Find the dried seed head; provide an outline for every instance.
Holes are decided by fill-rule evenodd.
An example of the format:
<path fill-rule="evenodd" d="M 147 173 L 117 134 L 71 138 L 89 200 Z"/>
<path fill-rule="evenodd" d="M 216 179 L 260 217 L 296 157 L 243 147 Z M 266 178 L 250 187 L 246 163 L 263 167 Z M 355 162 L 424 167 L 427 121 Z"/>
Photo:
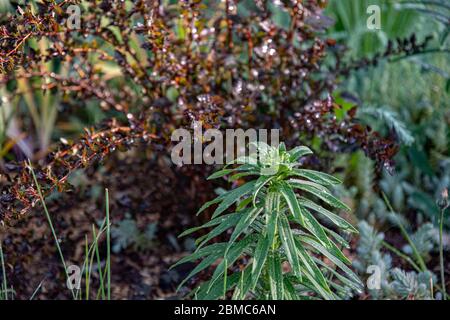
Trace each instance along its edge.
<path fill-rule="evenodd" d="M 444 210 L 448 208 L 449 207 L 448 194 L 448 189 L 446 188 L 442 190 L 440 198 L 437 203 L 437 204 L 441 210 Z"/>

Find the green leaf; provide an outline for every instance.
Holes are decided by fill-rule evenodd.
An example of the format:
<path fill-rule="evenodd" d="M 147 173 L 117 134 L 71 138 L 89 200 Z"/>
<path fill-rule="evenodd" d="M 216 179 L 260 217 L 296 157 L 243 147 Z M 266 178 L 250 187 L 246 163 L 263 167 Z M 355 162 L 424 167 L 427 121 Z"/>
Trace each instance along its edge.
<path fill-rule="evenodd" d="M 414 145 L 407 149 L 408 151 L 408 155 L 412 165 L 420 170 L 425 174 L 431 177 L 435 175 L 432 165 L 431 165 L 426 152 L 420 148 L 417 147 L 417 145 Z"/>
<path fill-rule="evenodd" d="M 239 281 L 236 285 L 233 295 L 232 299 L 235 299 L 244 300 L 251 289 L 251 285 L 252 275 L 249 267 L 246 267 L 244 270 L 237 274 L 240 274 Z"/>
<path fill-rule="evenodd" d="M 288 159 L 292 162 L 295 162 L 302 157 L 309 154 L 313 154 L 313 152 L 308 147 L 304 146 L 298 146 L 288 152 L 290 156 L 290 159 Z"/>
<path fill-rule="evenodd" d="M 360 281 L 356 282 L 355 281 L 344 276 L 338 272 L 321 260 L 314 257 L 313 258 L 313 259 L 317 264 L 326 269 L 330 272 L 340 281 L 347 286 L 356 291 L 360 293 L 362 292 L 363 288 L 363 287 Z"/>
<path fill-rule="evenodd" d="M 327 228 L 323 227 L 325 231 L 329 234 L 335 239 L 337 243 L 341 245 L 345 248 L 350 249 L 350 245 L 349 244 L 345 239 L 335 232 L 334 231 Z"/>
<path fill-rule="evenodd" d="M 294 217 L 299 220 L 300 224 L 304 225 L 305 224 L 303 216 L 295 194 L 291 186 L 284 182 L 280 184 L 280 191 L 282 195 L 283 195 L 290 210 Z"/>
<path fill-rule="evenodd" d="M 311 181 L 327 186 L 337 185 L 342 183 L 340 180 L 331 175 L 317 171 L 304 169 L 297 169 L 293 168 L 293 174 L 299 176 L 309 179 Z"/>
<path fill-rule="evenodd" d="M 222 195 L 223 199 L 223 200 L 216 209 L 213 214 L 212 218 L 216 217 L 226 210 L 237 201 L 242 197 L 253 191 L 256 181 L 250 181 L 241 186 L 226 193 Z"/>
<path fill-rule="evenodd" d="M 274 300 L 282 300 L 284 295 L 283 280 L 281 265 L 281 260 L 276 252 L 268 257 L 269 277 L 269 281 L 272 298 Z"/>
<path fill-rule="evenodd" d="M 354 233 L 358 233 L 357 229 L 355 228 L 348 222 L 344 219 L 315 203 L 303 197 L 300 197 L 299 200 L 300 205 L 301 205 L 308 208 L 313 210 L 323 215 L 336 225 L 346 231 L 348 231 Z"/>
<path fill-rule="evenodd" d="M 346 264 L 347 265 L 351 265 L 351 262 L 342 252 L 333 242 L 329 242 L 332 244 L 329 248 L 325 248 L 314 238 L 308 235 L 302 235 L 298 237 L 302 241 L 310 245 L 315 249 L 321 253 L 326 256 L 331 260 L 337 259 L 342 263 Z M 332 256 L 334 258 L 332 258 L 328 256 Z"/>
<path fill-rule="evenodd" d="M 266 261 L 270 246 L 269 237 L 267 236 L 260 236 L 258 243 L 256 247 L 255 254 L 253 259 L 254 261 L 253 262 L 251 274 L 252 281 L 251 282 L 251 287 L 253 290 L 256 286 L 258 282 L 261 272 Z"/>
<path fill-rule="evenodd" d="M 244 217 L 248 215 L 248 210 L 244 210 L 244 211 L 236 213 L 229 215 L 227 219 L 226 219 L 206 235 L 196 240 L 199 244 L 201 242 L 198 247 L 200 248 L 201 247 L 209 241 L 227 230 L 232 227 L 233 227 L 238 224 L 240 220 Z"/>
<path fill-rule="evenodd" d="M 289 180 L 288 183 L 292 185 L 305 185 L 313 187 L 317 189 L 325 192 L 329 192 L 329 190 L 327 186 L 324 186 L 320 184 L 306 180 L 300 179 L 295 179 L 293 178 Z"/>
<path fill-rule="evenodd" d="M 295 275 L 301 278 L 302 274 L 302 268 L 301 268 L 294 241 L 294 238 L 287 219 L 284 215 L 280 215 L 278 219 L 278 228 L 281 241 L 285 250 L 286 256 L 288 260 Z"/>
<path fill-rule="evenodd" d="M 321 244 L 327 247 L 331 245 L 329 240 L 324 230 L 317 220 L 310 214 L 308 210 L 301 206 L 300 205 L 300 209 L 304 218 L 304 223 L 303 227 L 309 231 L 312 235 L 316 237 L 317 240 L 321 242 Z"/>
<path fill-rule="evenodd" d="M 267 223 L 266 227 L 269 244 L 272 248 L 274 241 L 275 237 L 277 228 L 277 221 L 279 214 L 282 214 L 279 212 L 280 204 L 280 195 L 276 193 L 270 193 L 267 197 L 267 199 L 270 199 L 270 203 L 266 206 L 265 210 L 266 210 Z"/>
<path fill-rule="evenodd" d="M 258 194 L 261 190 L 268 182 L 274 178 L 276 177 L 274 176 L 260 176 L 256 181 L 255 185 L 255 189 L 253 193 L 253 204 L 256 205 L 256 201 Z"/>
<path fill-rule="evenodd" d="M 249 198 L 244 199 L 240 202 L 239 203 L 236 208 L 236 211 L 240 211 L 247 208 L 247 207 L 252 201 L 252 197 L 247 197 Z"/>
<path fill-rule="evenodd" d="M 332 293 L 325 290 L 317 281 L 314 277 L 314 276 L 309 273 L 309 271 L 305 271 L 304 273 L 305 275 L 304 279 L 305 278 L 310 282 L 309 287 L 314 291 L 321 295 L 325 300 L 333 300 L 334 298 Z"/>
<path fill-rule="evenodd" d="M 314 187 L 314 186 L 301 183 L 296 183 L 295 179 L 291 179 L 290 184 L 294 187 L 308 192 L 319 198 L 328 204 L 336 208 L 342 209 L 350 212 L 350 208 L 345 204 L 335 197 L 332 194 L 325 190 Z"/>
<path fill-rule="evenodd" d="M 244 250 L 255 240 L 255 236 L 250 235 L 245 238 L 239 242 L 233 244 L 228 250 L 227 246 L 227 251 L 224 256 L 224 258 L 216 268 L 212 276 L 208 291 L 221 276 L 226 272 L 225 267 L 225 259 L 227 268 L 232 265 L 241 255 Z"/>
<path fill-rule="evenodd" d="M 253 208 L 242 214 L 240 219 L 232 233 L 229 240 L 229 248 L 233 242 L 245 231 L 246 231 L 251 224 L 258 216 L 261 212 L 263 208 Z"/>
<path fill-rule="evenodd" d="M 187 281 L 198 273 L 210 266 L 214 263 L 221 257 L 223 256 L 223 252 L 218 251 L 213 253 L 200 262 L 189 274 L 180 284 L 177 289 L 177 292 Z"/>
<path fill-rule="evenodd" d="M 211 180 L 219 178 L 227 175 L 235 171 L 234 169 L 225 169 L 218 171 L 214 173 L 207 178 L 207 180 Z"/>
<path fill-rule="evenodd" d="M 245 171 L 247 172 L 242 172 L 232 175 L 229 179 L 230 182 L 236 181 L 242 178 L 243 177 L 254 175 L 259 175 L 259 172 L 257 171 Z"/>
<path fill-rule="evenodd" d="M 196 298 L 199 300 L 214 300 L 219 299 L 223 294 L 224 288 L 223 279 L 223 275 L 217 282 L 210 287 L 211 281 L 207 281 L 199 286 L 196 292 Z M 227 280 L 225 288 L 227 291 L 231 289 L 237 285 L 240 279 L 240 273 L 235 273 L 228 277 L 227 276 Z"/>
<path fill-rule="evenodd" d="M 346 264 L 352 264 L 340 251 L 337 247 L 333 245 L 333 248 L 329 251 L 318 243 L 316 240 L 311 238 L 307 236 L 299 236 L 299 240 L 311 246 L 330 260 L 350 277 L 354 282 L 360 283 L 360 279 L 358 277 L 351 269 L 346 266 Z"/>
<path fill-rule="evenodd" d="M 220 196 L 216 198 L 203 204 L 201 208 L 197 211 L 196 215 L 198 215 L 212 205 L 220 202 L 224 199 L 222 198 L 224 197 Z"/>
<path fill-rule="evenodd" d="M 285 290 L 284 294 L 287 299 L 290 300 L 299 300 L 299 298 L 295 289 L 291 281 L 288 277 L 283 277 L 283 282 Z"/>
<path fill-rule="evenodd" d="M 243 171 L 250 172 L 254 172 L 258 173 L 259 171 L 259 166 L 257 164 L 253 164 L 247 163 L 249 164 L 242 164 L 235 168 L 233 169 L 236 171 L 245 172 Z"/>
<path fill-rule="evenodd" d="M 205 256 L 210 255 L 216 253 L 221 253 L 222 256 L 225 251 L 227 246 L 227 243 L 215 243 L 197 250 L 193 253 L 179 260 L 178 262 L 171 266 L 169 270 L 172 269 L 177 266 L 184 263 L 197 260 Z"/>
<path fill-rule="evenodd" d="M 237 213 L 233 213 L 221 216 L 211 220 L 208 222 L 200 226 L 191 228 L 185 231 L 178 236 L 180 238 L 195 232 L 202 229 L 215 226 L 224 222 L 229 219 L 233 219 L 233 217 L 242 214 L 239 212 L 235 212 Z"/>
<path fill-rule="evenodd" d="M 315 287 L 318 286 L 321 288 L 318 290 L 323 296 L 325 299 L 329 299 L 329 294 L 331 294 L 331 291 L 323 274 L 321 271 L 306 251 L 299 241 L 295 241 L 296 247 L 300 258 L 302 263 L 306 268 L 305 272 L 313 277 L 314 281 L 311 282 Z M 310 277 L 306 277 L 311 281 Z M 315 288 L 318 289 L 320 288 Z"/>
<path fill-rule="evenodd" d="M 318 285 L 315 279 L 305 270 L 305 276 L 300 279 L 292 275 L 285 274 L 285 278 L 289 278 L 292 282 L 298 284 L 296 285 L 301 285 L 318 294 L 322 296 L 322 297 L 326 297 L 325 299 L 329 300 L 333 299 L 332 295 L 331 295 L 325 291 L 319 286 Z M 300 300 L 321 300 L 318 298 L 313 296 L 305 295 L 301 295 L 298 292 L 298 296 Z"/>

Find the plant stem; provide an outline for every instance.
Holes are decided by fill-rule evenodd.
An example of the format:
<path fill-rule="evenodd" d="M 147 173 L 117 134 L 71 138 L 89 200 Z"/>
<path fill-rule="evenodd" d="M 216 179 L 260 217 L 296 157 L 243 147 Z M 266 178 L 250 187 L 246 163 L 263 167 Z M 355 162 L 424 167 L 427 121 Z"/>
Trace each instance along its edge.
<path fill-rule="evenodd" d="M 443 300 L 446 300 L 446 293 L 445 272 L 444 267 L 443 246 L 443 231 L 444 217 L 444 213 L 445 209 L 441 209 L 440 212 L 440 220 L 439 237 L 439 241 L 440 261 L 440 268 L 441 282 L 442 286 Z"/>
<path fill-rule="evenodd" d="M 85 235 L 85 299 L 88 300 L 89 300 L 89 269 L 88 265 L 89 253 L 89 249 L 87 235 Z"/>
<path fill-rule="evenodd" d="M 412 241 L 403 225 L 400 220 L 401 219 L 397 219 L 397 224 L 402 234 L 412 249 L 415 257 L 420 267 L 421 271 L 426 271 L 427 269 L 426 265 L 422 257 L 418 251 L 415 245 Z M 395 210 L 393 208 L 384 192 L 381 192 L 385 202 L 391 212 L 391 213 L 395 214 Z"/>
<path fill-rule="evenodd" d="M 34 291 L 29 300 L 33 300 L 41 288 L 43 283 L 44 283 L 45 279 L 45 277 L 39 284 L 38 286 Z"/>
<path fill-rule="evenodd" d="M 223 288 L 223 292 L 224 300 L 226 300 L 227 283 L 227 272 L 228 266 L 227 262 L 227 258 L 225 255 L 224 266 L 224 277 Z"/>
<path fill-rule="evenodd" d="M 64 269 L 67 279 L 69 279 L 69 275 L 68 275 L 66 263 L 60 246 L 59 241 L 57 236 L 49 213 L 43 196 L 41 190 L 40 186 L 38 182 L 35 174 L 30 160 L 28 160 L 28 162 L 29 168 L 32 174 L 34 182 L 35 182 L 39 197 L 40 200 L 43 206 L 44 211 L 49 225 L 59 254 L 61 261 L 63 265 Z M 76 299 L 76 296 L 72 288 L 71 291 L 74 299 Z"/>
<path fill-rule="evenodd" d="M 100 292 L 101 292 L 102 298 L 102 300 L 105 300 L 105 296 L 104 283 L 103 279 L 104 279 L 102 271 L 101 264 L 100 256 L 98 246 L 98 241 L 97 236 L 94 225 L 92 227 L 93 237 L 95 242 L 94 246 L 95 250 L 95 254 L 97 259 L 97 266 L 99 274 L 100 286 L 97 296 L 97 300 L 98 300 Z"/>
<path fill-rule="evenodd" d="M 106 233 L 107 241 L 107 299 L 111 301 L 111 271 L 110 248 L 110 222 L 109 201 L 109 193 L 107 187 L 105 190 L 105 195 L 106 217 L 106 221 L 107 235 Z"/>
<path fill-rule="evenodd" d="M 417 272 L 421 272 L 421 270 L 419 266 L 408 256 L 400 251 L 398 249 L 391 245 L 387 242 L 383 240 L 381 244 L 389 250 L 396 254 L 400 257 L 407 261 L 407 262 L 411 264 L 411 265 Z"/>
<path fill-rule="evenodd" d="M 3 284 L 2 286 L 3 288 L 0 292 L 3 290 L 4 291 L 4 295 L 5 300 L 8 300 L 7 285 L 6 272 L 4 260 L 3 251 L 1 241 L 0 242 L 0 255 L 2 271 Z M 0 295 L 0 296 L 4 296 L 3 295 Z"/>

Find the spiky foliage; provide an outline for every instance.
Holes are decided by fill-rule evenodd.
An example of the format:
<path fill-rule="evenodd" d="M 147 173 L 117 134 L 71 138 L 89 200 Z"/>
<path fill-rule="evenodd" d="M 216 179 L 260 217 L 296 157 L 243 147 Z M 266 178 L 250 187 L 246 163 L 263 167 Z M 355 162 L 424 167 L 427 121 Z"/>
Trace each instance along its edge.
<path fill-rule="evenodd" d="M 117 227 L 113 227 L 111 230 L 111 236 L 114 238 L 115 242 L 112 248 L 113 252 L 119 252 L 125 249 L 130 246 L 133 246 L 137 250 L 145 250 L 155 245 L 156 241 L 155 241 L 157 229 L 157 223 L 152 223 L 148 224 L 145 231 L 141 231 L 138 226 L 135 220 L 131 219 L 127 217 L 118 223 Z"/>
<path fill-rule="evenodd" d="M 400 120 L 398 114 L 395 112 L 386 108 L 382 108 L 366 107 L 361 112 L 362 115 L 366 114 L 371 116 L 373 118 L 370 120 L 377 119 L 382 121 L 389 126 L 391 130 L 393 130 L 397 134 L 399 139 L 402 144 L 409 146 L 414 142 L 414 138 L 404 122 Z"/>
<path fill-rule="evenodd" d="M 310 149 L 303 146 L 287 151 L 284 144 L 274 147 L 259 143 L 255 154 L 236 160 L 241 164 L 235 168 L 230 165 L 212 175 L 211 179 L 229 175 L 232 181 L 244 176 L 255 176 L 255 178 L 203 205 L 199 213 L 214 204 L 218 204 L 210 221 L 203 225 L 184 231 L 182 237 L 207 227 L 214 227 L 210 232 L 197 239 L 198 247 L 194 253 L 180 260 L 177 264 L 203 259 L 181 284 L 181 285 L 200 272 L 220 261 L 210 280 L 202 284 L 194 293 L 198 299 L 213 299 L 225 296 L 229 290 L 233 290 L 233 298 L 243 299 L 249 296 L 266 299 L 308 299 L 312 298 L 337 299 L 348 292 L 348 288 L 358 290 L 362 289 L 359 279 L 348 266 L 350 262 L 336 244 L 348 246 L 345 240 L 333 230 L 323 225 L 318 219 L 324 218 L 341 231 L 356 233 L 356 229 L 344 219 L 321 206 L 314 198 L 340 210 L 349 211 L 348 206 L 332 195 L 329 188 L 341 182 L 334 177 L 321 172 L 300 168 L 299 159 L 312 153 Z M 227 242 L 209 244 L 209 242 L 229 229 L 233 230 Z M 223 214 L 235 204 L 237 208 L 231 213 Z M 324 262 L 318 257 L 326 257 L 333 265 Z M 240 269 L 235 266 L 238 262 L 242 263 Z M 235 272 L 228 276 L 229 269 Z"/>
<path fill-rule="evenodd" d="M 432 291 L 436 283 L 436 277 L 430 270 L 420 269 L 416 266 L 416 271 L 406 271 L 400 268 L 396 268 L 392 269 L 392 258 L 390 254 L 382 251 L 383 247 L 389 249 L 406 263 L 407 262 L 412 265 L 410 256 L 403 254 L 392 246 L 385 242 L 383 233 L 377 231 L 365 221 L 360 221 L 359 226 L 360 237 L 357 249 L 358 258 L 353 262 L 354 266 L 358 272 L 367 274 L 369 267 L 377 267 L 379 271 L 379 278 L 380 284 L 379 288 L 367 289 L 370 296 L 375 299 L 412 299 L 416 300 L 429 299 L 432 297 Z M 416 250 L 430 250 L 427 233 L 432 225 L 425 223 L 423 230 L 419 229 L 411 238 L 417 246 Z M 417 243 L 422 240 L 426 243 Z"/>
<path fill-rule="evenodd" d="M 420 254 L 424 257 L 428 257 L 430 252 L 435 246 L 435 237 L 437 234 L 437 229 L 430 223 L 425 223 L 419 227 L 415 233 L 411 235 L 411 239 Z M 404 245 L 403 250 L 408 254 L 412 254 L 413 251 L 410 245 Z"/>
<path fill-rule="evenodd" d="M 431 286 L 433 282 L 433 277 L 432 273 L 428 271 L 424 272 L 417 273 L 413 271 L 411 272 L 406 272 L 398 268 L 396 268 L 391 271 L 391 275 L 393 280 L 390 285 L 392 292 L 397 298 L 418 300 L 423 299 L 429 299 L 432 297 L 431 292 Z"/>
<path fill-rule="evenodd" d="M 380 272 L 380 289 L 388 289 L 389 271 L 391 269 L 392 259 L 390 255 L 381 252 L 382 244 L 384 240 L 384 234 L 376 232 L 376 230 L 365 221 L 362 221 L 358 224 L 360 236 L 357 249 L 358 258 L 353 263 L 354 267 L 362 274 L 367 274 L 368 268 L 370 266 L 376 266 Z M 383 291 L 378 290 L 369 290 L 369 293 L 376 299 L 382 297 Z"/>

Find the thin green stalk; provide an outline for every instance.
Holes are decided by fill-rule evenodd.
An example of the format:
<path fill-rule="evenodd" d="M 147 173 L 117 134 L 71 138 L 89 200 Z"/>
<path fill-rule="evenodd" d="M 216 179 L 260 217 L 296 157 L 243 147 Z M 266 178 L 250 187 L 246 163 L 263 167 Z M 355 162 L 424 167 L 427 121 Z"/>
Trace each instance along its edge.
<path fill-rule="evenodd" d="M 444 266 L 443 247 L 443 231 L 444 217 L 444 213 L 445 209 L 441 209 L 440 212 L 440 220 L 439 237 L 439 241 L 440 261 L 440 269 L 441 281 L 443 297 L 443 301 L 447 299 L 446 289 L 445 274 Z"/>
<path fill-rule="evenodd" d="M 240 282 L 240 291 L 239 296 L 240 296 L 239 300 L 244 300 L 245 298 L 244 294 L 243 296 L 244 288 L 244 272 L 241 273 Z"/>
<path fill-rule="evenodd" d="M 89 266 L 88 268 L 89 261 L 88 263 L 89 256 L 89 252 L 87 235 L 85 235 L 85 276 L 85 299 L 88 300 L 89 300 Z"/>
<path fill-rule="evenodd" d="M 94 225 L 92 227 L 93 237 L 95 240 L 94 246 L 95 250 L 95 253 L 97 261 L 97 269 L 98 267 L 100 286 L 99 291 L 97 295 L 97 300 L 99 296 L 100 291 L 102 295 L 102 299 L 105 300 L 104 280 L 102 271 L 101 264 L 100 256 L 98 246 L 98 241 Z"/>
<path fill-rule="evenodd" d="M 227 270 L 228 266 L 227 263 L 227 259 L 225 256 L 224 267 L 224 279 L 223 288 L 224 300 L 226 300 L 227 278 Z"/>
<path fill-rule="evenodd" d="M 3 294 L 5 300 L 8 300 L 8 291 L 7 286 L 6 271 L 3 252 L 1 241 L 0 242 L 0 255 L 2 271 L 2 276 L 3 280 L 2 287 L 2 291 L 4 292 L 4 296 Z"/>
<path fill-rule="evenodd" d="M 105 268 L 103 270 L 103 277 L 102 282 L 104 283 L 106 281 L 107 271 L 107 266 L 105 266 Z M 97 300 L 99 299 L 100 295 L 100 289 L 97 294 Z"/>
<path fill-rule="evenodd" d="M 41 288 L 42 285 L 45 279 L 45 277 L 39 284 L 37 288 L 34 291 L 29 300 L 33 300 Z"/>
<path fill-rule="evenodd" d="M 98 240 L 101 235 L 104 231 L 104 226 L 106 222 L 106 218 L 101 227 L 98 235 L 96 235 L 94 226 L 92 226 L 93 228 L 94 241 L 91 245 L 87 247 L 87 250 L 85 254 L 85 258 L 82 267 L 81 272 L 86 274 L 86 280 L 87 278 L 90 284 L 90 281 L 94 256 L 97 250 L 97 254 L 98 252 Z M 82 294 L 81 290 L 78 290 L 76 294 L 77 298 L 79 293 L 80 293 L 80 297 L 78 298 L 82 299 Z M 101 283 L 103 283 L 103 279 L 101 279 Z M 97 298 L 98 300 L 99 295 L 98 293 Z M 87 240 L 87 236 L 86 234 L 86 238 Z"/>
<path fill-rule="evenodd" d="M 426 271 L 427 269 L 426 265 L 422 257 L 418 251 L 415 245 L 412 241 L 403 225 L 399 219 L 398 220 L 397 218 L 398 222 L 397 224 L 402 234 L 409 244 L 413 251 L 413 253 L 420 267 L 421 271 Z M 381 192 L 385 202 L 391 212 L 391 213 L 395 214 L 395 210 L 393 208 L 384 192 Z"/>
<path fill-rule="evenodd" d="M 106 221 L 107 235 L 106 233 L 107 241 L 107 296 L 108 300 L 111 300 L 111 265 L 110 254 L 111 250 L 110 245 L 110 222 L 109 201 L 109 192 L 107 188 L 105 190 L 105 194 L 106 216 Z"/>
<path fill-rule="evenodd" d="M 419 266 L 408 256 L 400 251 L 396 248 L 391 245 L 385 241 L 382 241 L 382 245 L 388 249 L 389 250 L 398 255 L 398 256 L 406 261 L 411 264 L 411 265 L 417 272 L 421 272 L 421 270 Z"/>
<path fill-rule="evenodd" d="M 43 206 L 44 211 L 49 225 L 59 254 L 61 261 L 63 265 L 64 269 L 67 279 L 69 279 L 69 275 L 68 275 L 66 263 L 60 246 L 59 241 L 57 236 L 49 213 L 43 196 L 41 190 L 40 186 L 38 182 L 35 174 L 30 160 L 28 160 L 28 162 L 29 168 L 32 174 L 38 192 L 39 198 Z M 72 288 L 71 291 L 74 299 L 76 299 L 76 296 Z"/>
<path fill-rule="evenodd" d="M 89 267 L 88 274 L 88 280 L 90 284 L 90 282 L 92 272 L 93 260 L 94 262 L 95 248 L 96 242 L 94 238 L 95 243 L 94 241 L 92 252 L 91 250 L 90 255 Z M 89 290 L 88 292 L 88 298 L 89 296 Z"/>

